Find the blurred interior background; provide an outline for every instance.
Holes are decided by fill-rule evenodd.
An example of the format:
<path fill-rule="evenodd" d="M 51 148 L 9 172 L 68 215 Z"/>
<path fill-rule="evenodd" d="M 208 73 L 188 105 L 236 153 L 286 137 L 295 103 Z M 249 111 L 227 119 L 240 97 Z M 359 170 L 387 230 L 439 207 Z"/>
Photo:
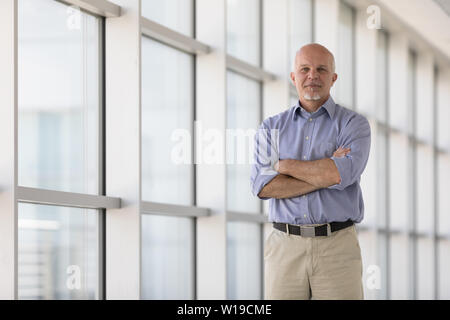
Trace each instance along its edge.
<path fill-rule="evenodd" d="M 20 192 L 17 199 L 17 299 L 100 299 L 117 297 L 151 299 L 263 299 L 263 244 L 271 225 L 267 221 L 268 201 L 262 201 L 250 194 L 250 164 L 223 163 L 211 165 L 201 161 L 200 143 L 208 145 L 216 136 L 205 134 L 207 127 L 222 133 L 227 129 L 257 129 L 262 120 L 294 105 L 299 97 L 288 79 L 296 50 L 312 41 L 326 46 L 336 57 L 338 80 L 331 93 L 336 102 L 367 116 L 372 128 L 371 156 L 361 181 L 365 203 L 365 219 L 357 226 L 364 266 L 363 280 L 366 299 L 450 299 L 450 182 L 450 1 L 444 0 L 114 0 L 107 3 L 122 7 L 120 17 L 110 17 L 88 9 L 73 7 L 73 1 L 37 0 L 17 0 L 17 88 L 18 92 L 17 183 Z M 173 146 L 180 141 L 173 133 L 181 129 L 188 134 L 189 163 L 173 163 Z M 219 147 L 220 159 L 235 158 L 239 146 L 236 138 L 223 135 L 225 143 Z M 89 196 L 110 201 L 120 197 L 123 206 L 84 205 Z M 129 73 L 119 70 L 132 70 L 135 82 L 129 81 Z M 125 98 L 117 102 L 113 93 Z M 62 195 L 72 198 L 64 203 Z"/>

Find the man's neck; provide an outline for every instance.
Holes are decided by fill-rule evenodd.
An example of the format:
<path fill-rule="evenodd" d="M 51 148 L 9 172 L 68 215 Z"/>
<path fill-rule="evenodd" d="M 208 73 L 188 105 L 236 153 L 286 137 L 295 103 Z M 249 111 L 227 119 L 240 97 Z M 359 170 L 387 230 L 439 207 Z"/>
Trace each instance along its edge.
<path fill-rule="evenodd" d="M 313 113 L 319 109 L 329 98 L 330 95 L 327 95 L 326 97 L 319 100 L 307 100 L 302 97 L 300 99 L 300 103 L 303 108 L 307 111 L 311 113 Z"/>

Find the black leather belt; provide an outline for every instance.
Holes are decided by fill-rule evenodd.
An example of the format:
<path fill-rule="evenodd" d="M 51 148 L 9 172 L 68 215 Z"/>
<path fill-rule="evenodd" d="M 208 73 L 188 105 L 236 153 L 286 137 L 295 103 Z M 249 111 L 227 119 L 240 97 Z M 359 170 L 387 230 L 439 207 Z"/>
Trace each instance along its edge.
<path fill-rule="evenodd" d="M 301 236 L 306 237 L 329 236 L 333 232 L 352 226 L 355 222 L 348 220 L 344 222 L 333 222 L 326 224 L 318 226 L 305 226 L 293 225 L 284 223 L 280 223 L 274 222 L 273 225 L 276 229 L 286 233 Z"/>

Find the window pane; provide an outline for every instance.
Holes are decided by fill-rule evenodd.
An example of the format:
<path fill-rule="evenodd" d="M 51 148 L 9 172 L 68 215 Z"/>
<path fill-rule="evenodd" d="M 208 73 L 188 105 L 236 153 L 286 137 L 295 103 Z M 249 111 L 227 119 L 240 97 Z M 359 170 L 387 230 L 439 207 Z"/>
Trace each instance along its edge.
<path fill-rule="evenodd" d="M 387 143 L 388 133 L 380 128 L 378 129 L 376 136 L 376 150 L 374 150 L 376 153 L 375 157 L 377 174 L 374 178 L 376 181 L 377 187 L 376 206 L 375 204 L 376 212 L 376 219 L 378 227 L 386 228 L 386 222 L 388 206 L 387 200 L 388 192 L 388 181 L 387 177 L 388 163 L 389 159 L 387 157 L 388 147 Z"/>
<path fill-rule="evenodd" d="M 250 148 L 252 145 L 254 135 L 259 125 L 260 117 L 260 83 L 249 79 L 232 72 L 227 72 L 227 127 L 228 131 L 227 138 L 227 210 L 255 213 L 260 213 L 260 200 L 252 195 L 250 185 L 249 179 L 251 172 L 251 159 L 253 152 Z"/>
<path fill-rule="evenodd" d="M 149 215 L 142 215 L 142 299 L 193 299 L 194 285 L 194 247 L 193 220 L 189 218 L 169 217 Z"/>
<path fill-rule="evenodd" d="M 439 69 L 438 75 L 437 86 L 437 117 L 438 143 L 439 147 L 444 148 L 450 151 L 450 127 L 448 124 L 448 119 L 450 119 L 450 72 L 443 69 Z"/>
<path fill-rule="evenodd" d="M 376 59 L 377 66 L 376 81 L 376 110 L 371 110 L 368 112 L 372 113 L 375 112 L 379 120 L 385 122 L 386 120 L 387 88 L 387 49 L 387 33 L 380 31 L 377 34 L 377 52 Z"/>
<path fill-rule="evenodd" d="M 184 34 L 193 37 L 193 0 L 142 0 L 142 16 L 154 21 L 167 27 Z"/>
<path fill-rule="evenodd" d="M 417 288 L 417 298 L 420 299 L 428 299 L 426 300 L 434 299 L 434 250 L 433 239 L 429 238 L 417 238 L 417 247 L 418 255 L 417 259 L 418 263 L 417 268 L 418 279 Z"/>
<path fill-rule="evenodd" d="M 262 274 L 261 239 L 261 229 L 259 224 L 255 223 L 230 222 L 227 226 L 227 256 L 227 266 L 228 270 L 227 274 L 227 295 L 228 299 L 261 299 L 261 292 L 262 288 L 261 284 Z"/>
<path fill-rule="evenodd" d="M 439 291 L 438 289 L 439 295 L 439 299 L 443 299 L 448 300 L 450 299 L 450 273 L 447 271 L 450 270 L 450 240 L 440 240 L 439 243 L 439 247 L 438 252 L 439 256 L 438 263 L 439 261 L 438 271 L 439 269 L 438 281 Z"/>
<path fill-rule="evenodd" d="M 18 177 L 19 185 L 73 192 L 99 194 L 99 143 L 100 69 L 100 20 L 56 1 L 42 0 L 22 0 L 18 2 L 19 14 L 18 77 L 19 125 Z"/>
<path fill-rule="evenodd" d="M 227 0 L 227 50 L 230 55 L 255 65 L 260 65 L 260 13 L 259 0 Z"/>
<path fill-rule="evenodd" d="M 405 230 L 408 228 L 409 219 L 409 189 L 410 177 L 408 163 L 409 165 L 409 144 L 408 137 L 404 135 L 392 133 L 390 135 L 390 191 L 390 225 L 392 229 Z"/>
<path fill-rule="evenodd" d="M 409 258 L 409 251 L 410 249 L 407 235 L 393 235 L 391 238 L 390 262 L 391 260 L 390 269 L 390 297 L 395 300 L 400 299 L 411 299 L 412 297 L 410 291 L 410 278 L 411 280 L 410 268 L 411 264 Z"/>
<path fill-rule="evenodd" d="M 337 96 L 336 97 L 337 102 L 347 108 L 354 108 L 353 103 L 353 74 L 354 62 L 353 53 L 354 31 L 354 23 L 353 21 L 354 17 L 353 9 L 341 1 L 339 8 L 338 44 L 338 54 L 336 58 L 336 72 L 339 77 L 335 84 Z"/>
<path fill-rule="evenodd" d="M 448 190 L 450 190 L 450 155 L 446 154 L 438 154 L 438 172 L 437 176 L 438 190 L 438 233 L 441 235 L 450 235 L 450 198 L 448 195 Z"/>
<path fill-rule="evenodd" d="M 378 267 L 376 259 L 377 257 L 376 247 L 377 243 L 376 238 L 376 232 L 364 230 L 360 231 L 358 229 L 358 236 L 359 244 L 361 248 L 361 252 L 363 265 L 363 281 L 364 297 L 366 300 L 370 300 L 377 299 L 379 291 L 376 287 L 378 281 L 382 282 L 381 281 L 377 272 L 373 267 Z"/>
<path fill-rule="evenodd" d="M 291 70 L 295 59 L 296 52 L 303 46 L 312 42 L 312 0 L 289 0 L 290 36 L 290 52 L 289 57 Z"/>
<path fill-rule="evenodd" d="M 416 78 L 417 84 L 416 95 L 417 99 L 416 110 L 416 136 L 427 143 L 432 144 L 433 142 L 433 131 L 434 127 L 433 123 L 434 111 L 434 96 L 433 98 L 435 84 L 434 81 L 434 65 L 431 56 L 425 53 L 419 53 L 417 59 L 417 74 Z"/>
<path fill-rule="evenodd" d="M 99 259 L 101 255 L 99 251 L 100 246 L 99 231 L 99 215 L 98 210 L 60 207 L 19 203 L 18 210 L 18 293 L 19 299 L 99 299 Z"/>
<path fill-rule="evenodd" d="M 188 205 L 192 204 L 193 181 L 192 172 L 192 149 L 193 97 L 193 57 L 144 37 L 142 41 L 142 176 L 142 200 Z"/>
<path fill-rule="evenodd" d="M 417 165 L 416 169 L 417 183 L 417 193 L 416 202 L 417 208 L 416 215 L 417 231 L 420 232 L 432 233 L 434 225 L 434 192 L 433 171 L 434 173 L 433 164 L 433 150 L 430 146 L 420 145 L 417 148 Z"/>

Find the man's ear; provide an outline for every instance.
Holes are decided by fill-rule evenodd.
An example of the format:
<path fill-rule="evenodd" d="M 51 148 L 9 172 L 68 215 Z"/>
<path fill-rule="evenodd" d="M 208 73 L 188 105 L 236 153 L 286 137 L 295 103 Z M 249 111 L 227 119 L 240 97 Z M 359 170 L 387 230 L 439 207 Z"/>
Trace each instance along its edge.
<path fill-rule="evenodd" d="M 335 73 L 334 72 L 332 79 L 332 87 L 336 81 L 338 77 L 339 76 Z"/>
<path fill-rule="evenodd" d="M 295 86 L 296 82 L 295 84 L 295 76 L 294 72 L 291 72 L 290 75 L 291 80 L 294 86 Z"/>

